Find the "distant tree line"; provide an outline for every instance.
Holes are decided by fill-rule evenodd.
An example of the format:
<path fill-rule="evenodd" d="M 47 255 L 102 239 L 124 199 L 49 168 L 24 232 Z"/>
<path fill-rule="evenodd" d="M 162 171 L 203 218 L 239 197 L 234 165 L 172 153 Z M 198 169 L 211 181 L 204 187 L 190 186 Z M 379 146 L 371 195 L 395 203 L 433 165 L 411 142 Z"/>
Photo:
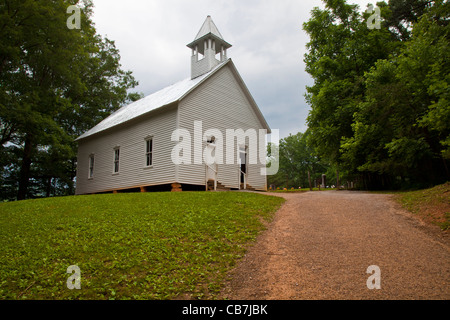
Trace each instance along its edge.
<path fill-rule="evenodd" d="M 311 182 L 311 187 L 316 187 L 319 180 L 321 180 L 322 174 L 326 174 L 330 168 L 326 162 L 321 161 L 319 157 L 315 154 L 314 149 L 308 145 L 309 130 L 304 133 L 300 132 L 294 135 L 290 135 L 280 140 L 278 144 L 269 143 L 268 150 L 269 160 L 268 167 L 274 161 L 273 157 L 278 153 L 279 161 L 279 171 L 274 175 L 268 175 L 268 187 L 273 186 L 276 188 L 292 188 L 296 189 L 301 188 L 309 188 Z M 331 185 L 336 183 L 331 181 Z"/>
<path fill-rule="evenodd" d="M 448 1 L 398 0 L 376 3 L 381 10 L 381 28 L 369 28 L 367 22 L 372 13 L 361 11 L 357 6 L 347 4 L 345 0 L 324 0 L 325 9 L 314 8 L 310 20 L 302 25 L 310 38 L 305 56 L 306 70 L 314 79 L 314 85 L 307 87 L 306 99 L 311 108 L 308 118 L 308 145 L 321 161 L 334 169 L 343 176 L 358 180 L 362 189 L 378 189 L 424 187 L 444 182 L 449 179 L 450 141 L 450 46 L 449 27 L 450 5 Z M 296 177 L 304 182 L 304 172 L 302 177 Z"/>
<path fill-rule="evenodd" d="M 77 146 L 74 139 L 128 101 L 139 99 L 139 94 L 126 92 L 129 89 L 135 87 L 137 83 L 131 73 L 121 69 L 119 53 L 115 46 L 114 42 L 97 34 L 92 21 L 92 1 L 59 0 L 43 1 L 21 0 L 0 0 L 0 189 L 0 200 L 24 199 L 36 197 L 73 194 L 76 171 L 76 156 Z M 79 20 L 80 28 L 69 29 L 67 20 L 71 17 L 67 12 L 68 7 L 79 2 L 81 9 Z"/>

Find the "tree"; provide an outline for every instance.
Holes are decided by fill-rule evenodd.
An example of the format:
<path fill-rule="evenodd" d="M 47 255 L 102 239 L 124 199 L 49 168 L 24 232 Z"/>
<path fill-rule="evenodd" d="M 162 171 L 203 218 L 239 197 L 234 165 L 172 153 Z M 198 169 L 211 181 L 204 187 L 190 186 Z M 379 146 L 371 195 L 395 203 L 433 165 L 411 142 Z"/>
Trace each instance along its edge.
<path fill-rule="evenodd" d="M 391 181 L 396 177 L 418 186 L 425 186 L 444 181 L 449 178 L 447 165 L 448 143 L 450 131 L 450 115 L 448 86 L 450 69 L 449 58 L 449 29 L 448 20 L 449 6 L 437 1 L 432 10 L 422 16 L 414 26 L 411 37 L 404 45 L 398 55 L 393 55 L 388 59 L 378 61 L 366 76 L 366 96 L 355 115 L 355 120 L 353 126 L 354 136 L 343 141 L 342 150 L 348 163 L 362 172 L 373 172 Z"/>
<path fill-rule="evenodd" d="M 312 18 L 302 26 L 310 37 L 307 47 L 309 51 L 305 55 L 306 71 L 314 78 L 314 85 L 307 88 L 306 98 L 311 107 L 307 121 L 312 134 L 311 142 L 321 156 L 334 164 L 339 164 L 341 160 L 340 144 L 342 138 L 350 138 L 353 133 L 352 129 L 353 115 L 364 94 L 364 75 L 378 59 L 387 58 L 389 54 L 395 47 L 395 38 L 387 29 L 369 30 L 366 21 L 368 15 L 360 15 L 357 5 L 348 5 L 345 0 L 325 0 L 326 9 L 315 8 L 312 12 Z M 386 6 L 381 4 L 383 12 L 387 11 Z"/>
<path fill-rule="evenodd" d="M 307 141 L 309 132 L 301 133 L 300 132 L 294 135 L 290 134 L 288 137 L 281 139 L 279 145 L 271 145 L 271 148 L 278 148 L 279 160 L 279 170 L 277 174 L 269 177 L 268 183 L 280 186 L 293 187 L 305 187 L 309 186 L 308 177 L 308 171 L 310 172 L 312 179 L 319 178 L 327 169 L 325 165 L 320 161 L 318 157 L 314 155 L 314 150 L 309 147 Z M 269 148 L 269 155 L 271 150 Z"/>
<path fill-rule="evenodd" d="M 130 72 L 121 70 L 119 51 L 115 48 L 114 42 L 97 35 L 91 19 L 93 5 L 90 0 L 84 0 L 81 6 L 81 17 L 80 29 L 67 29 L 67 7 L 78 2 L 66 0 L 38 1 L 25 0 L 1 0 L 0 5 L 0 84 L 0 110 L 1 168 L 2 189 L 9 187 L 5 179 L 11 176 L 9 169 L 17 174 L 18 182 L 17 191 L 17 200 L 36 195 L 37 190 L 30 190 L 30 184 L 46 181 L 40 189 L 47 188 L 52 179 L 65 184 L 69 193 L 73 193 L 73 179 L 75 175 L 76 149 L 73 139 L 117 109 L 127 101 L 127 89 L 135 87 L 137 83 Z"/>
<path fill-rule="evenodd" d="M 419 18 L 426 12 L 433 2 L 428 0 L 389 0 L 389 12 L 386 16 L 386 25 L 390 28 L 392 32 L 398 36 L 399 40 L 408 40 L 411 35 L 411 26 L 418 22 Z"/>
<path fill-rule="evenodd" d="M 314 77 L 314 85 L 307 89 L 307 99 L 311 106 L 308 121 L 312 145 L 321 157 L 326 159 L 339 170 L 343 169 L 348 176 L 359 174 L 367 188 L 383 188 L 395 186 L 432 184 L 448 178 L 447 159 L 449 152 L 448 63 L 449 59 L 448 40 L 448 4 L 442 1 L 396 0 L 376 3 L 381 9 L 383 20 L 380 30 L 367 28 L 367 13 L 359 14 L 356 7 L 348 5 L 344 0 L 328 0 L 325 10 L 314 9 L 311 18 L 304 26 L 311 39 L 308 45 L 309 52 L 305 56 L 307 71 Z"/>

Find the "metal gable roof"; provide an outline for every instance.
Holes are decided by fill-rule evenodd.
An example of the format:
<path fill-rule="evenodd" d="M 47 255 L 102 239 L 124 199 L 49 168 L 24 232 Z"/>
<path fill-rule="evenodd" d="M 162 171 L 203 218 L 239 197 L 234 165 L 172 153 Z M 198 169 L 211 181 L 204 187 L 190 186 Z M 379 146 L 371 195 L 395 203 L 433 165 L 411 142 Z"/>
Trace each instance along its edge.
<path fill-rule="evenodd" d="M 167 87 L 128 105 L 122 107 L 76 139 L 76 141 L 83 139 L 136 118 L 145 114 L 178 101 L 180 100 L 201 83 L 230 61 L 229 59 L 225 62 L 220 64 L 208 73 L 206 74 L 191 80 L 190 78 L 186 79 Z"/>
<path fill-rule="evenodd" d="M 128 105 L 124 106 L 116 111 L 92 128 L 76 139 L 76 141 L 89 137 L 139 117 L 143 115 L 164 107 L 181 100 L 196 88 L 219 70 L 226 65 L 230 66 L 237 79 L 249 100 L 258 118 L 263 126 L 271 133 L 270 128 L 248 89 L 230 58 L 224 62 L 220 64 L 208 73 L 192 80 L 189 78 L 181 81 L 156 92 Z"/>

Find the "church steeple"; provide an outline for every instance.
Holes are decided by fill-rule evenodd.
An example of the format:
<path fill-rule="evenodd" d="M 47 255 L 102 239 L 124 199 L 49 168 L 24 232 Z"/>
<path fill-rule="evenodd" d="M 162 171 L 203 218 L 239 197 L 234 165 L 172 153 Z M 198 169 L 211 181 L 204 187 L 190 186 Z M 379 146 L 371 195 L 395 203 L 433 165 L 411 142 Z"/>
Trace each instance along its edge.
<path fill-rule="evenodd" d="M 207 17 L 200 30 L 194 40 L 194 41 L 187 45 L 188 47 L 192 49 L 191 66 L 191 78 L 193 79 L 210 71 L 219 64 L 227 60 L 227 50 L 232 46 L 225 41 L 209 15 Z M 219 60 L 215 57 L 220 54 Z"/>

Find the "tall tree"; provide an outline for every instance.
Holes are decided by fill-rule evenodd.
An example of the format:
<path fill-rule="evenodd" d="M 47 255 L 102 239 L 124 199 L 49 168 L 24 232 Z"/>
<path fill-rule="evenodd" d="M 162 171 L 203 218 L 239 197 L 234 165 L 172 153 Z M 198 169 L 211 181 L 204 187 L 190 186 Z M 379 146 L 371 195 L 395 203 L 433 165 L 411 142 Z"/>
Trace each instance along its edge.
<path fill-rule="evenodd" d="M 367 95 L 364 102 L 360 104 L 353 123 L 354 136 L 343 141 L 342 148 L 344 156 L 351 167 L 356 167 L 359 171 L 376 173 L 388 179 L 399 177 L 419 186 L 424 186 L 444 181 L 450 178 L 447 164 L 450 152 L 449 144 L 450 138 L 449 78 L 450 70 L 449 40 L 450 35 L 449 16 L 449 5 L 437 0 L 432 10 L 422 16 L 414 26 L 410 40 L 405 42 L 400 53 L 387 59 L 378 61 L 366 76 Z"/>
<path fill-rule="evenodd" d="M 400 183 L 430 183 L 439 181 L 438 177 L 444 177 L 443 168 L 447 168 L 448 140 L 448 3 L 443 1 L 401 0 L 391 0 L 388 5 L 384 2 L 376 3 L 381 9 L 382 22 L 380 29 L 370 29 L 367 25 L 368 13 L 358 13 L 357 8 L 348 4 L 343 0 L 326 0 L 325 10 L 314 9 L 311 18 L 304 26 L 311 39 L 308 45 L 309 52 L 305 56 L 307 71 L 314 77 L 314 85 L 307 89 L 307 99 L 311 106 L 308 122 L 312 135 L 311 142 L 321 157 L 327 158 L 333 166 L 346 170 L 349 175 L 357 173 L 362 175 L 368 187 L 388 187 L 400 179 Z"/>
<path fill-rule="evenodd" d="M 97 35 L 91 18 L 93 3 L 89 0 L 84 0 L 80 6 L 80 29 L 69 29 L 66 22 L 70 16 L 67 12 L 68 7 L 79 2 L 74 0 L 35 1 L 31 0 L 0 0 L 0 9 L 0 103 L 1 165 L 4 170 L 1 174 L 2 179 L 9 175 L 7 164 L 18 174 L 17 200 L 28 197 L 30 183 L 42 179 L 50 182 L 54 178 L 64 181 L 73 189 L 74 165 L 76 161 L 76 145 L 72 142 L 74 138 L 118 108 L 127 101 L 127 89 L 135 87 L 137 83 L 130 72 L 121 70 L 119 51 L 115 48 L 114 42 Z"/>
<path fill-rule="evenodd" d="M 312 134 L 311 141 L 321 156 L 336 164 L 341 162 L 340 144 L 343 137 L 352 137 L 352 129 L 353 115 L 357 108 L 357 105 L 364 95 L 364 75 L 378 59 L 386 58 L 395 46 L 394 36 L 386 29 L 368 30 L 366 20 L 368 15 L 359 14 L 357 5 L 348 5 L 345 0 L 325 0 L 326 8 L 322 10 L 316 7 L 312 12 L 312 18 L 304 24 L 304 30 L 309 34 L 310 40 L 307 45 L 308 51 L 305 55 L 306 71 L 314 78 L 314 85 L 307 88 L 306 99 L 311 106 L 311 110 L 308 117 L 308 124 Z M 381 5 L 384 12 L 386 7 Z"/>

